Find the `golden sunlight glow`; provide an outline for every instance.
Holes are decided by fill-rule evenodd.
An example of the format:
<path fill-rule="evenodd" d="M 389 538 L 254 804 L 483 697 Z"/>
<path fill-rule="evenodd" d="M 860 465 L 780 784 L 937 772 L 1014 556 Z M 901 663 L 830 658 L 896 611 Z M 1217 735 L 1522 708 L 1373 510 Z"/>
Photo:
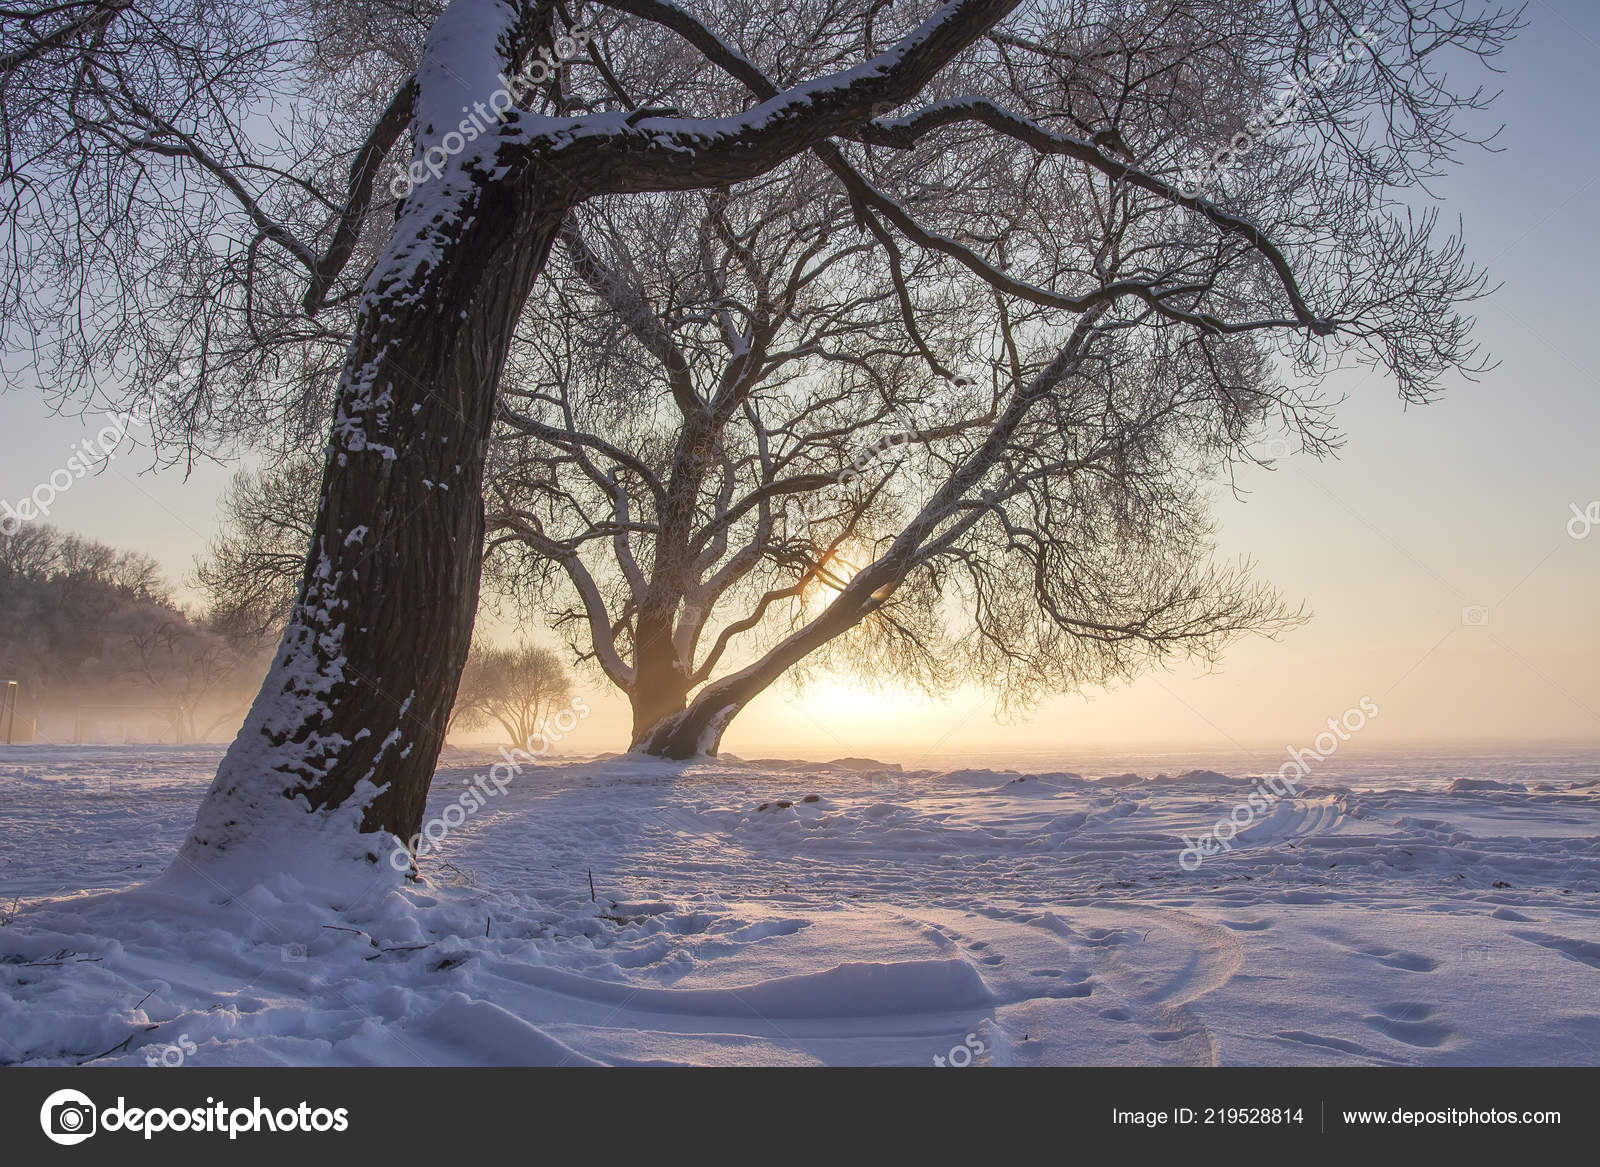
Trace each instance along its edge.
<path fill-rule="evenodd" d="M 803 594 L 806 615 L 813 615 L 822 610 L 834 600 L 866 561 L 857 555 L 835 552 L 824 559 L 811 583 L 806 588 Z"/>

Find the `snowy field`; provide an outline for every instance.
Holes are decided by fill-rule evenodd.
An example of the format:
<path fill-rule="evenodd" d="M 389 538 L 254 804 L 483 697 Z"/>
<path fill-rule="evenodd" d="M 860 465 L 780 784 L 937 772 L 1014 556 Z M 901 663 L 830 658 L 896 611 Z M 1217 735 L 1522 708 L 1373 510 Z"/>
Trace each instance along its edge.
<path fill-rule="evenodd" d="M 282 876 L 246 887 L 179 870 L 162 879 L 220 755 L 218 749 L 31 747 L 0 752 L 0 1063 L 144 1065 L 799 1064 L 1600 1064 L 1600 769 L 1579 754 L 1536 765 L 1381 767 L 1318 774 L 1191 873 L 1180 866 L 1181 834 L 1198 835 L 1244 800 L 1250 781 L 1208 772 L 1109 776 L 982 770 L 906 773 L 864 762 L 672 764 L 614 760 L 537 766 L 448 832 L 415 886 L 382 875 L 336 902 Z M 489 752 L 448 751 L 433 792 L 436 814 L 495 759 Z"/>

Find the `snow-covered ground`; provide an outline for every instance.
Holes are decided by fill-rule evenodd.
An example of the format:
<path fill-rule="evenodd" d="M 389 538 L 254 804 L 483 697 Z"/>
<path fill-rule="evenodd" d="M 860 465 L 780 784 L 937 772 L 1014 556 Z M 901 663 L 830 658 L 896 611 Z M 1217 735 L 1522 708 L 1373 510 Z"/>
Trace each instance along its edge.
<path fill-rule="evenodd" d="M 150 883 L 171 860 L 219 756 L 217 749 L 31 747 L 0 752 L 0 1063 L 51 1064 L 935 1064 L 1600 1064 L 1600 783 L 1593 759 L 1532 767 L 1314 777 L 1298 798 L 1278 803 L 1194 873 L 1179 867 L 1182 846 L 1245 800 L 1250 780 L 1202 772 L 1168 778 L 977 770 L 905 773 L 873 764 L 557 762 L 532 768 L 446 836 L 417 886 L 382 877 L 332 903 L 285 875 L 232 888 L 190 871 Z M 434 787 L 435 814 L 496 759 L 488 752 L 449 751 Z"/>

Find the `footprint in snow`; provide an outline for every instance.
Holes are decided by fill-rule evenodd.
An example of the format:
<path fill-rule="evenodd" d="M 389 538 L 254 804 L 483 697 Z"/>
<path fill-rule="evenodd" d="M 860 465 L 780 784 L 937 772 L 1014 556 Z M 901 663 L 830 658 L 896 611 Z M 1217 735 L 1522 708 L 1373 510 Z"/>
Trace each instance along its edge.
<path fill-rule="evenodd" d="M 1425 955 L 1378 947 L 1358 949 L 1360 954 L 1371 958 L 1388 967 L 1414 972 L 1432 972 L 1440 966 L 1440 961 Z"/>
<path fill-rule="evenodd" d="M 1393 1040 L 1421 1048 L 1435 1048 L 1444 1044 L 1456 1033 L 1454 1027 L 1437 1018 L 1438 1009 L 1434 1005 L 1421 1002 L 1403 1002 L 1379 1007 L 1378 1013 L 1362 1019 L 1365 1024 Z"/>
<path fill-rule="evenodd" d="M 1223 919 L 1218 921 L 1225 926 L 1236 931 L 1244 931 L 1249 932 L 1262 931 L 1272 928 L 1276 922 L 1270 919 L 1256 920 L 1233 920 Z"/>

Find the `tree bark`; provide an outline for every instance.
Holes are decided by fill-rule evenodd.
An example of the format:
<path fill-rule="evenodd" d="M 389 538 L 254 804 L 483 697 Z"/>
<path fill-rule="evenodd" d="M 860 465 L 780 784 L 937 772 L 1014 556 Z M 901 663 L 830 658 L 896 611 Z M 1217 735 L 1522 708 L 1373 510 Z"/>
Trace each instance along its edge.
<path fill-rule="evenodd" d="M 903 578 L 904 564 L 897 558 L 884 557 L 856 575 L 820 615 L 747 668 L 706 685 L 685 707 L 661 717 L 641 734 L 637 722 L 637 703 L 634 749 L 653 756 L 679 760 L 702 756 L 716 756 L 729 723 L 748 703 L 779 679 L 791 666 L 822 645 L 860 623 Z"/>
<path fill-rule="evenodd" d="M 634 749 L 651 756 L 675 760 L 718 755 L 722 734 L 744 703 L 729 693 L 726 700 L 696 700 L 691 707 L 680 702 L 677 710 L 640 727 L 640 705 L 635 703 Z M 755 696 L 764 686 L 755 686 L 745 699 Z"/>
<path fill-rule="evenodd" d="M 345 819 L 372 860 L 379 830 L 409 841 L 420 828 L 429 786 L 472 638 L 483 550 L 482 473 L 497 389 L 514 326 L 568 205 L 554 192 L 486 180 L 458 214 L 398 221 L 392 253 L 369 280 L 362 316 L 345 366 L 323 475 L 322 498 L 297 603 L 271 670 L 201 809 L 183 853 L 191 861 L 273 836 L 273 820 L 303 830 L 306 809 Z M 406 253 L 408 230 L 435 237 Z"/>
<path fill-rule="evenodd" d="M 665 642 L 666 649 L 642 647 L 650 642 L 642 640 L 634 682 L 628 693 L 633 717 L 631 746 L 638 749 L 655 728 L 665 720 L 682 713 L 686 709 L 689 687 L 688 678 L 674 660 L 670 634 L 659 636 L 657 643 Z"/>

